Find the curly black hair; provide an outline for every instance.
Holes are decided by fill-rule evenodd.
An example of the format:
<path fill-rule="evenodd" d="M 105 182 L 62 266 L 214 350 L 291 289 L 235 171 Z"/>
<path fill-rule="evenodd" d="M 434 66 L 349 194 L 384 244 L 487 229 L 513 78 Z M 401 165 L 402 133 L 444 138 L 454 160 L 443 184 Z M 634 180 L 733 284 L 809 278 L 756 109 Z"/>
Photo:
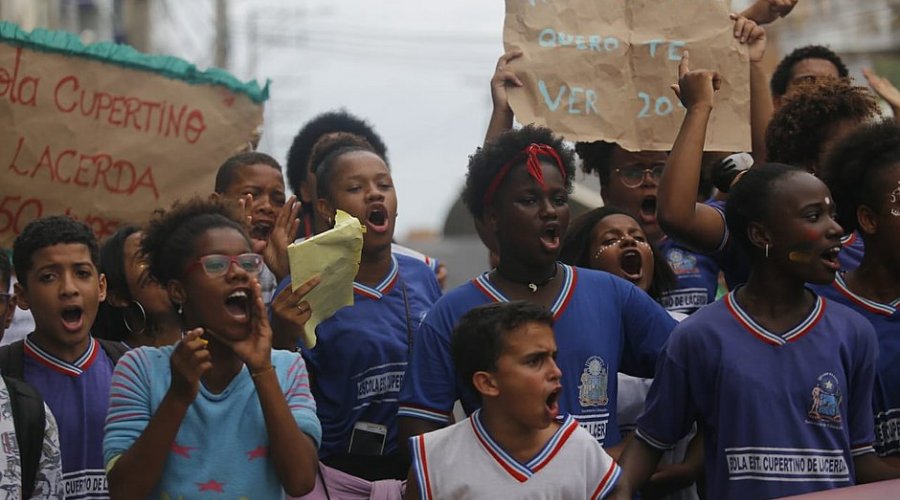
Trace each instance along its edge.
<path fill-rule="evenodd" d="M 98 242 L 94 234 L 87 225 L 68 216 L 50 216 L 34 220 L 28 224 L 14 242 L 13 247 L 13 264 L 21 286 L 27 290 L 27 283 L 26 276 L 32 265 L 32 256 L 38 251 L 44 248 L 60 244 L 83 244 L 88 248 L 93 265 L 99 269 L 100 254 Z"/>
<path fill-rule="evenodd" d="M 563 240 L 559 261 L 579 267 L 590 268 L 590 253 L 593 229 L 603 219 L 612 215 L 624 215 L 634 220 L 640 227 L 640 222 L 627 212 L 608 206 L 603 206 L 589 211 L 577 217 L 571 222 Z M 663 294 L 674 289 L 677 283 L 677 277 L 656 245 L 648 241 L 652 252 L 654 271 L 649 290 L 647 292 L 653 299 L 659 301 Z"/>
<path fill-rule="evenodd" d="M 530 323 L 544 324 L 552 328 L 553 322 L 552 312 L 543 307 L 523 301 L 513 301 L 511 302 L 492 303 L 474 308 L 461 317 L 452 334 L 451 341 L 451 351 L 454 364 L 461 379 L 475 394 L 479 394 L 472 382 L 473 375 L 480 371 L 496 371 L 497 363 L 503 351 L 505 336 L 523 325 Z"/>
<path fill-rule="evenodd" d="M 523 150 L 532 143 L 548 145 L 556 151 L 562 161 L 566 173 L 565 184 L 567 191 L 571 192 L 575 167 L 574 152 L 563 143 L 562 139 L 554 135 L 550 129 L 532 125 L 528 125 L 520 129 L 508 131 L 481 146 L 469 159 L 468 172 L 462 198 L 472 215 L 476 218 L 481 219 L 485 210 L 484 199 L 486 190 L 501 168 L 509 162 L 521 157 Z"/>
<path fill-rule="evenodd" d="M 860 205 L 865 205 L 877 212 L 885 186 L 882 184 L 881 173 L 890 168 L 900 165 L 900 127 L 891 118 L 872 124 L 868 124 L 856 130 L 839 143 L 831 153 L 823 169 L 823 179 L 830 189 L 837 209 L 838 221 L 847 233 L 858 229 L 857 209 Z"/>
<path fill-rule="evenodd" d="M 225 161 L 218 169 L 215 181 L 214 192 L 221 194 L 226 193 L 230 187 L 238 170 L 244 167 L 259 164 L 268 165 L 281 173 L 282 169 L 280 164 L 274 158 L 267 154 L 258 152 L 243 152 L 232 156 Z"/>
<path fill-rule="evenodd" d="M 387 149 L 381 138 L 369 123 L 342 109 L 320 114 L 308 121 L 300 130 L 294 138 L 287 157 L 287 174 L 290 186 L 294 193 L 300 193 L 310 165 L 310 160 L 315 144 L 324 136 L 338 132 L 347 132 L 364 138 L 372 147 L 375 152 L 387 162 Z"/>
<path fill-rule="evenodd" d="M 607 186 L 609 182 L 611 173 L 612 157 L 618 145 L 616 143 L 603 141 L 596 141 L 594 142 L 579 142 L 575 143 L 575 151 L 582 160 L 581 169 L 587 174 L 596 173 L 599 179 L 601 186 Z"/>
<path fill-rule="evenodd" d="M 801 61 L 809 59 L 820 59 L 829 61 L 837 68 L 839 77 L 844 78 L 849 76 L 848 69 L 839 56 L 828 48 L 820 45 L 810 45 L 795 49 L 780 61 L 773 74 L 770 81 L 770 87 L 772 95 L 776 97 L 782 96 L 787 92 L 787 88 L 793 73 L 794 66 Z"/>
<path fill-rule="evenodd" d="M 810 82 L 797 85 L 788 95 L 783 105 L 775 112 L 766 130 L 766 149 L 769 162 L 790 164 L 810 169 L 822 163 L 822 147 L 829 139 L 835 125 L 847 121 L 863 122 L 878 115 L 879 109 L 875 98 L 867 88 L 853 85 L 848 78 Z"/>
<path fill-rule="evenodd" d="M 806 173 L 803 169 L 795 166 L 777 163 L 767 163 L 749 169 L 731 189 L 725 211 L 726 223 L 732 238 L 746 250 L 749 255 L 756 255 L 748 235 L 748 229 L 751 222 L 768 223 L 770 216 L 770 211 L 773 206 L 771 196 L 777 183 L 781 180 L 791 175 Z"/>
<path fill-rule="evenodd" d="M 250 239 L 242 222 L 242 215 L 236 204 L 232 200 L 206 199 L 196 197 L 184 202 L 177 202 L 167 211 L 157 211 L 145 229 L 141 244 L 141 250 L 148 258 L 150 275 L 164 286 L 171 280 L 182 278 L 188 263 L 196 257 L 194 249 L 195 242 L 208 230 L 216 228 L 230 228 L 237 231 L 250 243 Z"/>

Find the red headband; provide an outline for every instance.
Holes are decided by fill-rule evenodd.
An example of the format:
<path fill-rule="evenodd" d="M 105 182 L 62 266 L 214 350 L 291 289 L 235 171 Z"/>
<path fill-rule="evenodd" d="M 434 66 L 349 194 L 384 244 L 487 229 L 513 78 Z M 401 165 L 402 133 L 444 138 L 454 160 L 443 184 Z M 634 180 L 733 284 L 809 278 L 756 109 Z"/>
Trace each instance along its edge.
<path fill-rule="evenodd" d="M 521 153 L 526 154 L 526 167 L 528 173 L 542 188 L 545 184 L 539 156 L 549 156 L 555 161 L 564 181 L 567 177 L 566 172 L 561 159 L 555 149 L 548 145 L 542 144 L 532 143 L 525 148 L 499 170 L 485 192 L 484 199 L 484 205 L 487 206 L 491 204 L 498 189 L 503 180 L 513 165 L 517 164 Z"/>

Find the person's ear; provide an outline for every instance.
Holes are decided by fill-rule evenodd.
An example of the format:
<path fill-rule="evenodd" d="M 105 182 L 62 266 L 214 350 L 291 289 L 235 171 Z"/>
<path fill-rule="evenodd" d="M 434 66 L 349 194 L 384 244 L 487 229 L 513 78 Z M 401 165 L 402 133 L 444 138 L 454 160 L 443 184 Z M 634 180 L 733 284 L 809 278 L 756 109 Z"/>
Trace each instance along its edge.
<path fill-rule="evenodd" d="M 865 205 L 859 205 L 856 214 L 857 220 L 857 224 L 860 232 L 864 234 L 871 235 L 877 231 L 877 216 L 871 208 Z"/>
<path fill-rule="evenodd" d="M 756 222 L 750 222 L 747 229 L 747 233 L 751 244 L 768 254 L 767 248 L 771 247 L 772 245 L 771 237 L 768 230 L 760 224 Z"/>
<path fill-rule="evenodd" d="M 116 293 L 108 289 L 107 292 L 106 303 L 111 306 L 117 308 L 123 308 L 128 306 L 129 301 L 121 297 Z"/>
<path fill-rule="evenodd" d="M 485 206 L 484 209 L 481 220 L 485 230 L 488 235 L 496 235 L 499 229 L 499 215 L 496 209 L 493 205 Z"/>
<path fill-rule="evenodd" d="M 472 377 L 472 383 L 476 390 L 484 397 L 495 397 L 499 395 L 499 389 L 496 380 L 491 372 L 483 371 L 476 371 Z"/>
<path fill-rule="evenodd" d="M 6 319 L 0 318 L 3 322 L 3 328 L 0 328 L 0 334 L 11 325 L 15 312 L 17 305 L 17 297 L 14 293 L 9 296 L 5 318 Z"/>
<path fill-rule="evenodd" d="M 315 210 L 318 216 L 323 220 L 327 220 L 331 225 L 334 221 L 336 210 L 332 205 L 331 202 L 323 198 L 318 198 L 315 203 Z"/>
<path fill-rule="evenodd" d="M 179 280 L 170 280 L 166 287 L 169 297 L 171 301 L 179 306 L 179 309 L 185 303 L 187 299 L 187 295 L 183 285 Z"/>
<path fill-rule="evenodd" d="M 23 285 L 19 282 L 14 283 L 14 293 L 17 298 L 17 302 L 18 306 L 24 310 L 30 310 L 30 305 L 27 291 Z"/>
<path fill-rule="evenodd" d="M 208 198 L 209 200 L 214 202 L 219 200 L 221 197 L 221 195 L 220 194 L 216 192 L 212 192 L 209 196 Z"/>
<path fill-rule="evenodd" d="M 106 298 L 107 294 L 106 278 L 104 273 L 100 273 L 98 278 L 99 292 L 99 302 L 103 302 Z"/>

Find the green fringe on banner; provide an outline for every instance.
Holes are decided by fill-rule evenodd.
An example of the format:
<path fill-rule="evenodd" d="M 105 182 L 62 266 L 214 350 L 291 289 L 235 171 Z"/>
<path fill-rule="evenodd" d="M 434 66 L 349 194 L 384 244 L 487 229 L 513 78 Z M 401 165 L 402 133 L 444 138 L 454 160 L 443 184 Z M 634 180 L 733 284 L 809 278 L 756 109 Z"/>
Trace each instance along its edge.
<path fill-rule="evenodd" d="M 171 56 L 145 54 L 127 45 L 110 42 L 101 42 L 84 45 L 77 35 L 66 32 L 49 30 L 38 28 L 28 34 L 17 25 L 6 21 L 0 21 L 0 41 L 35 50 L 91 59 L 137 70 L 152 72 L 193 84 L 219 85 L 247 96 L 256 103 L 262 103 L 269 98 L 269 79 L 261 89 L 256 79 L 243 83 L 224 69 L 212 68 L 202 71 L 187 61 Z"/>

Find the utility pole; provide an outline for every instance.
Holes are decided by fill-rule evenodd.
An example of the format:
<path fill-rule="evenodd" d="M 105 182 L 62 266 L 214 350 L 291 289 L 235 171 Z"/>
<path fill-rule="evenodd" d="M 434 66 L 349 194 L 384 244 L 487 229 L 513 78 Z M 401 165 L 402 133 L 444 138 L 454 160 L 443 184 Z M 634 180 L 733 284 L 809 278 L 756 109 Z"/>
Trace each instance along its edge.
<path fill-rule="evenodd" d="M 215 0 L 215 23 L 216 27 L 215 40 L 215 46 L 214 65 L 219 68 L 228 69 L 228 46 L 229 42 L 228 29 L 227 0 Z"/>
<path fill-rule="evenodd" d="M 140 51 L 146 53 L 151 52 L 150 29 L 150 0 L 127 0 L 122 3 L 122 12 L 123 26 L 125 33 L 125 42 Z"/>

